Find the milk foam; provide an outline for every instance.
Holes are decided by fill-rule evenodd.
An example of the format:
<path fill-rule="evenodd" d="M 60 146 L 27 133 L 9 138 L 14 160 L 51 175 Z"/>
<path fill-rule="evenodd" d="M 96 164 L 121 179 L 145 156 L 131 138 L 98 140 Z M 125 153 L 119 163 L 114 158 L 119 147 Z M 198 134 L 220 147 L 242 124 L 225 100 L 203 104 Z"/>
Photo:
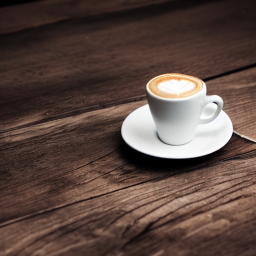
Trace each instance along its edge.
<path fill-rule="evenodd" d="M 171 73 L 167 74 L 164 74 L 151 79 L 148 85 L 149 90 L 156 95 L 164 98 L 175 99 L 183 98 L 191 96 L 199 92 L 203 87 L 203 81 L 198 78 L 192 76 L 175 73 Z"/>
<path fill-rule="evenodd" d="M 195 83 L 187 80 L 179 79 L 171 79 L 173 80 L 166 81 L 158 84 L 158 89 L 166 93 L 172 94 L 176 94 L 178 96 L 182 93 L 192 91 L 194 88 L 195 90 L 196 85 Z"/>

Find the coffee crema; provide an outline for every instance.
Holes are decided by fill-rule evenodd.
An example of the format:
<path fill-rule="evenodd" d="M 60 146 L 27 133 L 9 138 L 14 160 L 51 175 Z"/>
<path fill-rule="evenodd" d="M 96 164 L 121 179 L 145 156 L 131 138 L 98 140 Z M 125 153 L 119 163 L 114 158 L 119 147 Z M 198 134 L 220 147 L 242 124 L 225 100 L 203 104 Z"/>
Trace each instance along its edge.
<path fill-rule="evenodd" d="M 192 76 L 175 73 L 171 73 L 169 74 L 164 74 L 156 77 L 151 80 L 150 81 L 148 85 L 149 90 L 154 94 L 161 97 L 171 99 L 176 99 L 188 97 L 193 95 L 199 92 L 203 87 L 203 81 L 198 78 Z"/>

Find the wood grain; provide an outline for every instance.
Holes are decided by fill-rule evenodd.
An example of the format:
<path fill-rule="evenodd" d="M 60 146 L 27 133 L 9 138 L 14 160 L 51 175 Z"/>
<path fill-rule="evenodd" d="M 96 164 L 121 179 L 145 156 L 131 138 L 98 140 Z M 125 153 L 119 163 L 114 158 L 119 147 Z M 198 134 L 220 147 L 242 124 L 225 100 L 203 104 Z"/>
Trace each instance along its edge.
<path fill-rule="evenodd" d="M 96 0 L 91 1 L 75 0 L 44 0 L 44 1 L 28 3 L 20 5 L 2 8 L 0 10 L 0 34 L 4 34 L 14 32 L 25 29 L 36 27 L 55 22 L 74 18 L 79 17 L 83 17 L 102 14 L 135 8 L 159 3 L 168 2 L 165 0 L 121 0 L 117 1 L 111 0 L 104 1 Z"/>
<path fill-rule="evenodd" d="M 183 160 L 179 161 L 171 160 L 156 159 L 137 152 L 128 147 L 121 139 L 120 131 L 122 122 L 129 113 L 140 106 L 144 105 L 147 101 L 141 101 L 90 112 L 9 132 L 3 134 L 1 140 L 1 151 L 2 159 L 0 163 L 1 170 L 0 199 L 1 204 L 0 223 L 8 223 L 22 218 L 69 204 L 110 193 L 137 184 L 142 184 L 153 179 L 162 179 L 179 173 L 199 169 L 221 161 L 227 160 L 237 155 L 244 154 L 256 149 L 256 144 L 234 135 L 230 142 L 223 148 L 214 154 L 193 160 Z"/>
<path fill-rule="evenodd" d="M 29 29 L 0 36 L 1 97 L 0 108 L 0 255 L 86 255 L 145 255 L 158 256 L 165 255 L 190 256 L 203 255 L 254 256 L 256 252 L 255 238 L 256 234 L 256 143 L 234 134 L 226 146 L 214 153 L 200 158 L 181 160 L 159 159 L 142 154 L 130 148 L 121 138 L 120 129 L 125 117 L 134 110 L 147 103 L 145 99 L 145 84 L 152 76 L 168 72 L 179 72 L 194 75 L 207 80 L 208 94 L 218 94 L 223 97 L 226 111 L 231 118 L 237 131 L 253 140 L 255 136 L 255 114 L 256 72 L 255 63 L 256 29 L 255 0 L 216 1 L 170 1 L 163 4 L 161 0 L 119 1 L 86 1 L 52 0 L 25 5 L 20 9 L 8 9 L 5 17 L 15 16 L 10 25 L 0 22 L 2 28 L 18 30 L 25 28 Z M 32 28 L 39 25 L 80 15 L 84 17 Z M 17 13 L 28 16 L 17 25 Z M 28 15 L 33 10 L 35 15 Z"/>
<path fill-rule="evenodd" d="M 112 192 L 58 209 L 49 211 L 2 227 L 1 231 L 3 235 L 2 250 L 6 255 L 143 255 L 206 255 L 251 255 L 255 255 L 256 217 L 256 175 L 255 164 L 256 151 L 235 157 L 227 161 L 221 161 L 213 165 L 196 168 L 193 163 L 170 161 L 163 162 L 151 157 L 150 162 L 142 166 L 142 162 L 145 158 L 140 159 L 138 167 L 137 159 L 129 161 L 130 165 L 137 166 L 136 172 L 123 166 L 118 170 L 112 170 L 114 176 L 110 179 L 106 178 L 112 186 L 116 184 L 126 183 L 128 177 L 134 176 L 137 183 Z M 146 181 L 142 182 L 144 174 L 152 177 Z M 117 173 L 122 172 L 122 179 Z M 102 182 L 98 182 L 99 189 Z"/>
<path fill-rule="evenodd" d="M 0 127 L 2 131 L 58 118 L 75 115 L 76 110 L 80 113 L 97 109 L 116 103 L 138 100 L 145 96 L 145 85 L 149 79 L 162 73 L 171 72 L 185 73 L 197 76 L 203 79 L 218 74 L 255 63 L 254 51 L 256 44 L 255 30 L 256 26 L 254 9 L 255 1 L 237 1 L 219 1 L 197 6 L 193 8 L 182 9 L 184 2 L 175 2 L 177 6 L 173 9 L 162 8 L 150 9 L 144 12 L 133 10 L 117 14 L 62 22 L 2 36 L 0 41 L 1 53 L 1 78 Z"/>

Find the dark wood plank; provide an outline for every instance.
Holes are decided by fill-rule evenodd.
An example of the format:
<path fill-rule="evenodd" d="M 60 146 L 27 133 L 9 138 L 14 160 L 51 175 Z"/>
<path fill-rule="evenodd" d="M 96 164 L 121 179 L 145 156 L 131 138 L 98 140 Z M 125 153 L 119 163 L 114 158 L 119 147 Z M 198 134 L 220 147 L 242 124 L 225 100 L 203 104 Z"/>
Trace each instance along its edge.
<path fill-rule="evenodd" d="M 255 1 L 249 0 L 237 0 L 235 1 L 217 1 L 186 9 L 182 9 L 184 2 L 176 2 L 175 8 L 164 8 L 148 9 L 144 12 L 136 9 L 127 12 L 93 18 L 79 19 L 58 23 L 3 36 L 0 41 L 1 53 L 1 78 L 0 127 L 1 131 L 73 115 L 77 112 L 81 113 L 128 101 L 141 100 L 145 95 L 145 85 L 149 79 L 158 74 L 169 72 L 176 72 L 185 73 L 197 76 L 203 79 L 218 74 L 255 63 L 256 33 L 256 17 L 254 11 Z"/>
<path fill-rule="evenodd" d="M 255 105 L 256 97 L 256 68 L 252 68 L 252 69 L 227 76 L 207 82 L 209 94 L 218 94 L 222 96 L 224 100 L 225 104 L 224 108 L 227 113 L 230 117 L 233 123 L 234 129 L 237 133 L 244 137 L 256 142 L 256 103 Z"/>
<path fill-rule="evenodd" d="M 0 203 L 1 207 L 0 218 L 0 223 L 7 223 L 22 218 L 69 204 L 110 193 L 137 184 L 142 184 L 151 180 L 161 180 L 181 172 L 187 172 L 205 167 L 230 158 L 240 154 L 244 154 L 256 149 L 256 144 L 234 135 L 230 142 L 222 149 L 208 156 L 196 159 L 179 161 L 171 160 L 156 159 L 137 152 L 128 147 L 121 139 L 120 130 L 122 122 L 129 113 L 147 102 L 145 101 L 136 102 L 85 113 L 74 117 L 70 117 L 4 133 L 1 139 L 1 153 L 2 159 L 0 163 L 1 171 Z M 149 171 L 152 167 L 156 171 Z"/>
<path fill-rule="evenodd" d="M 153 158 L 138 168 L 138 159 L 130 159 L 130 166 L 135 165 L 141 173 L 131 170 L 126 167 L 112 172 L 112 184 L 127 183 L 127 177 L 132 175 L 136 178 L 138 183 L 123 189 L 91 199 L 85 200 L 69 206 L 47 212 L 1 227 L 3 238 L 2 242 L 4 255 L 143 255 L 226 255 L 235 255 L 254 256 L 256 251 L 255 239 L 256 233 L 256 172 L 255 168 L 256 152 L 254 151 L 213 165 L 195 169 L 192 162 L 189 168 L 179 167 L 180 161 L 159 161 Z M 152 177 L 146 182 L 139 182 L 145 174 Z M 142 156 L 139 163 L 147 159 Z M 160 179 L 159 173 L 165 174 Z M 120 180 L 119 170 L 123 176 Z"/>
<path fill-rule="evenodd" d="M 167 2 L 166 0 L 135 0 L 137 1 L 123 0 L 116 1 L 112 0 L 107 0 L 103 1 L 99 0 L 93 0 L 88 1 L 78 0 L 74 1 L 70 0 L 45 0 L 25 4 L 0 8 L 0 15 L 1 19 L 0 28 L 0 34 L 4 34 L 13 32 L 25 29 L 36 27 L 55 22 L 72 18 L 89 16 L 102 14 L 104 13 L 115 12 L 134 8 L 158 3 Z"/>

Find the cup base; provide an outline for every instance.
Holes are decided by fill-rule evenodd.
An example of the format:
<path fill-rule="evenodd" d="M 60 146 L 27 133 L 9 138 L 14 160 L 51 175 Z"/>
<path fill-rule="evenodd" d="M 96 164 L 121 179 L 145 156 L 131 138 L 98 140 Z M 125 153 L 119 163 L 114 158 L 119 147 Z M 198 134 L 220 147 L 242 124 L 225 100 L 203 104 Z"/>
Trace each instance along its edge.
<path fill-rule="evenodd" d="M 161 139 L 161 138 L 157 132 L 157 135 L 160 141 L 168 145 L 175 146 L 180 146 L 190 143 L 194 138 L 194 137 L 190 140 L 187 142 L 178 144 L 176 143 L 168 143 Z"/>

